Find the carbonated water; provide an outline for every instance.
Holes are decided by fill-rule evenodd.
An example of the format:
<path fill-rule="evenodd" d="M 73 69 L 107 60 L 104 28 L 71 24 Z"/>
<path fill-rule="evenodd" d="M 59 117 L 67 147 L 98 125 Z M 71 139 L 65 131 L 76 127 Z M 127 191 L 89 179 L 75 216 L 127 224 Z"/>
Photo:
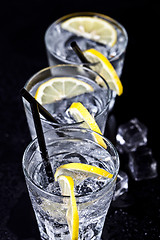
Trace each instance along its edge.
<path fill-rule="evenodd" d="M 78 95 L 74 97 L 70 98 L 64 98 L 58 101 L 52 102 L 54 103 L 44 105 L 48 112 L 50 112 L 59 124 L 66 124 L 75 123 L 75 121 L 70 115 L 68 111 L 69 108 L 73 102 L 81 102 L 84 106 L 90 113 L 95 119 L 100 128 L 102 132 L 103 133 L 105 129 L 105 125 L 107 118 L 108 113 L 107 108 L 108 110 L 108 104 L 110 100 L 109 89 L 100 87 L 97 83 L 87 78 L 78 75 L 74 77 L 76 78 L 87 83 L 93 87 L 94 91 Z M 31 135 L 33 139 L 35 138 L 36 134 L 35 135 L 34 125 L 30 108 L 28 103 L 28 107 L 25 108 L 29 127 L 30 129 Z M 30 91 L 30 93 L 34 96 L 39 86 L 50 79 L 52 78 L 48 78 L 43 81 L 39 82 L 32 87 Z M 42 122 L 44 129 L 45 130 L 51 128 L 50 124 L 48 124 L 44 121 L 45 122 Z"/>
<path fill-rule="evenodd" d="M 95 239 L 99 240 L 101 236 L 106 214 L 108 210 L 113 193 L 114 185 L 112 179 L 90 177 L 84 178 L 83 174 L 76 172 L 76 177 L 78 173 L 78 179 L 75 183 L 75 193 L 79 216 L 79 240 L 88 240 Z M 44 240 L 69 240 L 71 239 L 66 218 L 66 212 L 68 208 L 68 197 L 62 199 L 59 184 L 55 182 L 48 184 L 46 182 L 45 172 L 42 163 L 36 168 L 32 177 L 35 184 L 39 186 L 46 191 L 55 197 L 40 197 L 30 188 L 30 195 L 35 212 L 40 231 L 41 237 Z M 78 141 L 76 142 L 65 140 L 60 143 L 54 144 L 54 150 L 56 147 L 56 154 L 50 157 L 53 173 L 60 165 L 73 162 L 80 162 L 90 164 L 104 169 L 114 174 L 115 168 L 111 157 L 109 153 L 104 151 L 99 145 L 93 147 L 93 144 Z M 74 173 L 70 171 L 70 175 L 74 178 Z M 110 188 L 106 187 L 111 184 Z"/>
<path fill-rule="evenodd" d="M 102 88 L 92 81 L 87 80 L 83 79 L 93 87 L 94 91 L 92 92 L 81 94 L 71 98 L 64 98 L 58 101 L 52 102 L 54 103 L 44 105 L 44 106 L 54 117 L 59 123 L 72 123 L 76 121 L 70 116 L 68 112 L 68 108 L 70 107 L 73 102 L 81 102 L 88 110 L 93 117 L 94 117 L 101 113 L 103 109 L 105 109 L 109 100 L 108 97 L 108 90 L 104 88 Z M 30 93 L 34 96 L 37 90 L 39 85 L 43 83 L 43 82 L 36 84 L 32 89 Z M 82 80 L 82 78 L 77 77 L 77 79 Z M 46 78 L 45 83 L 47 80 Z"/>
<path fill-rule="evenodd" d="M 78 36 L 66 30 L 65 30 L 61 27 L 61 23 L 57 23 L 59 24 L 52 24 L 48 29 L 45 36 L 45 40 L 47 51 L 50 66 L 55 65 L 61 63 L 80 63 L 80 61 L 75 53 L 71 47 L 71 42 L 76 41 L 77 45 L 78 44 L 82 51 L 92 48 L 93 48 L 100 52 L 105 56 L 108 58 L 108 59 L 112 64 L 116 70 L 118 75 L 120 76 L 122 72 L 123 65 L 124 59 L 125 49 L 127 45 L 127 35 L 125 31 L 122 26 L 117 28 L 116 24 L 114 24 L 113 25 L 117 33 L 117 41 L 114 45 L 113 47 L 110 47 L 101 43 L 99 43 L 83 37 L 82 36 Z"/>

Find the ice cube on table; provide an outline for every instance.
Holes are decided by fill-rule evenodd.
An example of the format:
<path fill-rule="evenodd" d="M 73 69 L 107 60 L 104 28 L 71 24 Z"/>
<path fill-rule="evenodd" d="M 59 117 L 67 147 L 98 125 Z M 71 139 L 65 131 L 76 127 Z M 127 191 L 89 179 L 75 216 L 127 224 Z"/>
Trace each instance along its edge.
<path fill-rule="evenodd" d="M 118 174 L 116 183 L 116 187 L 114 195 L 113 200 L 115 200 L 120 196 L 126 192 L 128 191 L 128 176 L 124 171 L 120 170 Z"/>
<path fill-rule="evenodd" d="M 147 179 L 151 179 L 157 177 L 158 173 L 157 172 L 157 163 L 152 154 L 152 150 L 146 146 L 142 146 L 138 148 L 137 149 L 135 152 L 130 152 L 129 155 L 129 164 L 128 162 L 129 169 L 134 180 L 138 181 Z"/>
<path fill-rule="evenodd" d="M 132 119 L 126 123 L 119 126 L 118 129 L 116 137 L 117 147 L 120 153 L 125 152 L 135 151 L 139 146 L 146 145 L 147 141 L 147 127 L 143 124 L 136 118 Z"/>

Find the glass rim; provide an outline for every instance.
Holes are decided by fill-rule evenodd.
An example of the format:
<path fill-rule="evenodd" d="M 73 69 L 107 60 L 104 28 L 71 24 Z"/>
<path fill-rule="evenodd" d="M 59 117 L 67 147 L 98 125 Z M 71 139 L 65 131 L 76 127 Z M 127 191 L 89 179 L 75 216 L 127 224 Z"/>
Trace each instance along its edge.
<path fill-rule="evenodd" d="M 24 88 L 28 91 L 32 90 L 31 89 L 30 85 L 31 81 L 37 77 L 37 76 L 43 72 L 47 71 L 51 69 L 62 67 L 71 67 L 78 68 L 80 67 L 86 71 L 90 72 L 95 75 L 99 76 L 103 81 L 106 84 L 108 92 L 108 100 L 104 107 L 102 111 L 95 115 L 95 119 L 102 115 L 107 109 L 111 100 L 112 96 L 112 91 L 109 86 L 108 84 L 100 74 L 84 66 L 84 64 L 57 64 L 59 65 L 55 65 L 44 68 L 37 72 L 29 78 L 27 82 L 25 83 Z M 83 123 L 81 122 L 77 122 L 69 124 L 65 123 L 66 124 L 60 123 L 54 123 L 45 119 L 45 118 L 40 117 L 40 118 L 42 121 L 51 125 L 59 127 L 59 126 L 72 125 L 77 125 Z M 31 113 L 30 109 L 26 103 L 25 105 L 26 109 Z M 28 90 L 27 87 L 30 87 Z M 99 84 L 95 82 L 97 85 Z M 89 80 L 93 81 L 92 79 Z"/>
<path fill-rule="evenodd" d="M 128 35 L 126 30 L 124 26 L 116 20 L 114 18 L 110 17 L 107 15 L 95 12 L 89 12 L 85 11 L 87 12 L 76 12 L 65 15 L 56 20 L 52 23 L 50 24 L 46 30 L 44 37 L 45 44 L 47 49 L 53 56 L 53 53 L 55 57 L 61 61 L 65 61 L 65 63 L 73 64 L 73 62 L 69 60 L 67 60 L 63 58 L 62 57 L 57 55 L 55 51 L 50 52 L 49 48 L 48 47 L 47 41 L 46 39 L 49 31 L 51 27 L 55 26 L 61 22 L 72 17 L 79 16 L 96 16 L 104 19 L 105 20 L 109 20 L 111 22 L 120 29 L 123 33 L 125 37 L 125 43 L 121 51 L 115 56 L 110 59 L 110 63 L 111 62 L 115 60 L 121 56 L 126 50 L 126 49 L 128 42 Z"/>
<path fill-rule="evenodd" d="M 76 196 L 75 194 L 76 199 L 80 199 L 87 198 L 85 199 L 92 197 L 92 198 L 96 197 L 97 194 L 100 194 L 104 192 L 105 191 L 109 192 L 110 190 L 110 186 L 112 186 L 113 182 L 116 181 L 119 169 L 120 162 L 118 153 L 116 149 L 109 139 L 100 134 L 89 129 L 78 127 L 79 128 L 71 127 L 62 127 L 53 130 L 49 130 L 44 133 L 45 134 L 51 131 L 61 131 L 67 129 L 65 130 L 70 130 L 70 129 L 78 131 L 83 131 L 92 133 L 96 134 L 100 136 L 104 139 L 106 144 L 113 150 L 114 154 L 115 155 L 110 157 L 112 158 L 113 157 L 117 160 L 116 163 L 115 171 L 114 176 L 110 182 L 103 187 L 97 191 L 91 193 L 91 194 L 84 195 L 80 195 Z M 34 181 L 29 175 L 27 169 L 26 171 L 25 163 L 27 154 L 32 146 L 38 142 L 38 140 L 36 137 L 35 139 L 31 141 L 28 145 L 25 150 L 22 158 L 22 162 L 23 172 L 28 181 L 39 191 L 44 194 L 50 197 L 50 198 L 54 197 L 58 199 L 70 198 L 70 196 L 59 195 L 54 193 L 51 193 L 42 188 L 37 184 Z M 101 146 L 93 140 L 88 139 L 92 142 L 92 143 L 99 146 L 105 150 L 106 151 L 108 150 Z M 53 139 L 54 142 L 59 139 L 60 141 L 60 138 L 56 138 L 56 139 L 57 140 Z M 85 140 L 87 139 L 82 139 Z M 37 151 L 37 146 L 36 149 Z"/>

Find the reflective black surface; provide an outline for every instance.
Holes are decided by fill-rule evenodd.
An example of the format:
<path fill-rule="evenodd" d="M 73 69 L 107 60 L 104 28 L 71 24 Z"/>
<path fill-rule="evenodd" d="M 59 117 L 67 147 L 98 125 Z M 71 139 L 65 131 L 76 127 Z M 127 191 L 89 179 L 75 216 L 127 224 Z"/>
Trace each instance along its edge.
<path fill-rule="evenodd" d="M 115 142 L 115 133 L 118 126 L 134 117 L 136 117 L 148 127 L 148 146 L 152 149 L 154 157 L 158 163 L 158 174 L 160 173 L 159 168 L 159 136 L 160 132 L 159 109 L 159 61 L 158 57 L 159 43 L 159 23 L 158 15 L 159 11 L 159 3 L 152 1 L 148 3 L 145 1 L 120 0 L 91 2 L 83 1 L 78 2 L 74 1 L 42 1 L 38 0 L 26 1 L 17 0 L 13 1 L 6 0 L 1 6 L 0 23 L 1 21 L 0 36 L 0 145 L 0 240 L 36 240 L 40 239 L 35 219 L 27 191 L 21 165 L 21 161 L 24 150 L 30 140 L 29 133 L 21 99 L 19 92 L 30 76 L 48 65 L 47 60 L 44 43 L 44 34 L 47 27 L 56 19 L 68 13 L 80 11 L 90 11 L 101 12 L 114 18 L 124 25 L 129 35 L 129 39 L 122 79 L 124 87 L 124 94 L 117 98 L 112 116 L 112 130 L 105 133 L 114 144 Z M 115 202 L 112 203 L 107 216 L 103 234 L 103 240 L 122 240 L 138 239 L 143 240 L 147 239 L 154 240 L 160 239 L 160 177 L 150 180 L 136 182 L 129 176 L 129 191 Z M 127 166 L 127 157 L 120 154 L 122 170 L 128 171 Z"/>

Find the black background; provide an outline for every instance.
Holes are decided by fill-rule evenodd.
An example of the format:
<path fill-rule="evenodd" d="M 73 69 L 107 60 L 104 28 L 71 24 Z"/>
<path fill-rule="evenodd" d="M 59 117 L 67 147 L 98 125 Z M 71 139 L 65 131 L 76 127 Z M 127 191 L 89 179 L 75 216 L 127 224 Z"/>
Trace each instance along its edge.
<path fill-rule="evenodd" d="M 152 149 L 154 157 L 158 163 L 158 173 L 159 171 L 160 146 L 159 135 L 159 127 L 160 123 L 159 119 L 159 79 L 159 25 L 160 21 L 158 16 L 160 8 L 158 1 L 126 0 L 105 0 L 90 1 L 84 0 L 76 1 L 48 0 L 44 1 L 38 0 L 26 1 L 14 0 L 6 0 L 0 7 L 0 123 L 0 230 L 0 240 L 38 240 L 39 236 L 36 223 L 28 196 L 21 167 L 21 161 L 24 150 L 30 140 L 28 129 L 19 92 L 24 85 L 28 78 L 41 69 L 48 66 L 44 43 L 44 35 L 47 28 L 53 21 L 62 16 L 69 13 L 81 11 L 88 11 L 99 12 L 108 15 L 117 20 L 125 27 L 128 33 L 129 39 L 123 72 L 121 79 L 124 87 L 124 94 L 117 98 L 113 113 L 116 119 L 117 125 L 124 123 L 134 117 L 136 117 L 148 127 L 148 146 Z M 159 175 L 156 179 L 134 182 L 131 178 L 129 181 L 129 194 L 120 202 L 112 205 L 107 216 L 103 235 L 105 240 L 115 240 L 146 239 L 155 240 L 160 239 L 160 194 Z M 121 156 L 122 167 L 125 161 L 124 156 Z"/>

